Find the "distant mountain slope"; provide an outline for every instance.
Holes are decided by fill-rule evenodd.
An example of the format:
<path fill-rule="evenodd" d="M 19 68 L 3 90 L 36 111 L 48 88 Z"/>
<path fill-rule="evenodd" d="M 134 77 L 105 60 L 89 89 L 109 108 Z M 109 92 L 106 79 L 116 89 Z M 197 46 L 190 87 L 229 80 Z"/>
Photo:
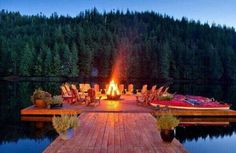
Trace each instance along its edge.
<path fill-rule="evenodd" d="M 99 77 L 110 77 L 115 65 L 119 72 L 116 75 L 123 78 L 144 78 L 186 80 L 220 80 L 227 81 L 236 80 L 236 33 L 234 29 L 220 26 L 204 24 L 194 21 L 188 21 L 185 17 L 181 20 L 175 20 L 168 16 L 164 16 L 151 12 L 131 12 L 123 13 L 119 11 L 100 14 L 96 9 L 82 12 L 76 17 L 64 16 L 59 16 L 55 13 L 49 18 L 42 15 L 32 16 L 23 16 L 16 12 L 9 12 L 2 10 L 0 14 L 0 76 L 7 76 L 11 75 L 24 76 L 63 76 L 72 77 L 79 76 L 88 77 L 95 73 Z"/>

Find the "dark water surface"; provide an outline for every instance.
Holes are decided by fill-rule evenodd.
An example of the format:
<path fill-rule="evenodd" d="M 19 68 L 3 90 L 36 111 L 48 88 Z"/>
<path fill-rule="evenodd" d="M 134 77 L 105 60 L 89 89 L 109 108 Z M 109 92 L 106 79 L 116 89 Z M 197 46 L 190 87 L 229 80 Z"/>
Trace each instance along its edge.
<path fill-rule="evenodd" d="M 20 110 L 21 109 L 31 105 L 30 96 L 35 88 L 41 87 L 43 89 L 48 91 L 53 94 L 59 94 L 59 90 L 60 82 L 0 82 L 0 153 L 39 153 L 43 151 L 57 136 L 50 122 L 39 122 L 21 121 Z M 217 126 L 213 125 L 209 126 L 205 125 L 187 126 L 181 126 L 176 128 L 176 137 L 186 148 L 191 153 L 236 153 L 236 123 L 231 123 L 228 125 L 223 125 Z M 233 104 L 231 108 L 236 109 L 236 85 L 229 85 L 211 84 L 207 85 L 201 84 L 187 84 L 179 83 L 177 84 L 171 84 L 170 87 L 171 92 L 176 92 L 180 94 L 199 95 L 209 97 L 213 97 L 218 100 Z M 147 83 L 144 81 L 142 82 L 134 82 L 135 87 L 139 89 L 141 88 L 142 84 Z M 153 85 L 152 81 L 148 81 L 149 86 Z M 100 85 L 104 88 L 105 83 Z M 162 83 L 157 85 L 163 85 Z"/>

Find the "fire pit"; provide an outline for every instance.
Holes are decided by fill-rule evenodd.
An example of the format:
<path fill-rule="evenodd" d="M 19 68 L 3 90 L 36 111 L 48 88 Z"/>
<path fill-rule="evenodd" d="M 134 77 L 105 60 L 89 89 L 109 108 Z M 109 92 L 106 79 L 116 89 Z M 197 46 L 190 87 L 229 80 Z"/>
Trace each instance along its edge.
<path fill-rule="evenodd" d="M 107 95 L 107 99 L 112 100 L 119 100 L 121 95 L 118 87 L 114 80 L 112 80 L 109 84 L 106 94 Z"/>

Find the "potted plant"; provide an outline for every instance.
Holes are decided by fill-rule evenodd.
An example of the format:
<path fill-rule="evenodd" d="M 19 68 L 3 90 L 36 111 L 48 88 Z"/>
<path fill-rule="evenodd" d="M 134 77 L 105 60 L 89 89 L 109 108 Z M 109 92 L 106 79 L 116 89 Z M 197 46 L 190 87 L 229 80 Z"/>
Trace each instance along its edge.
<path fill-rule="evenodd" d="M 66 140 L 70 139 L 73 135 L 73 129 L 78 126 L 78 120 L 77 115 L 61 115 L 60 117 L 58 116 L 59 117 L 54 116 L 52 119 L 53 126 L 59 135 L 60 135 L 61 139 Z"/>
<path fill-rule="evenodd" d="M 63 98 L 60 96 L 53 96 L 48 102 L 49 109 L 50 108 L 61 108 L 63 105 Z"/>
<path fill-rule="evenodd" d="M 164 142 L 166 142 L 171 143 L 174 138 L 174 128 L 179 125 L 179 120 L 175 117 L 169 114 L 165 115 L 160 116 L 162 117 L 157 118 L 157 125 L 160 130 L 161 137 Z"/>
<path fill-rule="evenodd" d="M 48 103 L 51 97 L 51 94 L 40 89 L 36 89 L 31 97 L 31 99 L 33 103 L 36 107 L 42 108 L 46 108 L 47 107 L 47 103 Z"/>

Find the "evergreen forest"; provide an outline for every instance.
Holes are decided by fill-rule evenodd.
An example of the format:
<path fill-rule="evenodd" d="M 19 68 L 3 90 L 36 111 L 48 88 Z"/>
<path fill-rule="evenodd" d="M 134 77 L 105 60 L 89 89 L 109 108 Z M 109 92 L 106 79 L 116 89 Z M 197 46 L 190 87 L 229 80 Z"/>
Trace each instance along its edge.
<path fill-rule="evenodd" d="M 162 15 L 154 12 L 147 12 L 115 11 L 99 13 L 95 8 L 78 13 L 77 17 L 65 16 L 60 16 L 54 13 L 49 17 L 42 14 L 34 15 L 30 16 L 22 15 L 18 12 L 9 12 L 5 10 L 0 10 L 0 76 L 39 77 L 94 77 L 109 78 L 114 70 L 114 66 L 119 68 L 119 72 L 117 77 L 127 79 L 131 78 L 140 79 L 181 80 L 224 81 L 232 81 L 236 80 L 236 32 L 234 28 L 214 24 L 210 25 L 199 21 L 189 20 L 187 18 L 177 19 L 166 15 Z"/>

